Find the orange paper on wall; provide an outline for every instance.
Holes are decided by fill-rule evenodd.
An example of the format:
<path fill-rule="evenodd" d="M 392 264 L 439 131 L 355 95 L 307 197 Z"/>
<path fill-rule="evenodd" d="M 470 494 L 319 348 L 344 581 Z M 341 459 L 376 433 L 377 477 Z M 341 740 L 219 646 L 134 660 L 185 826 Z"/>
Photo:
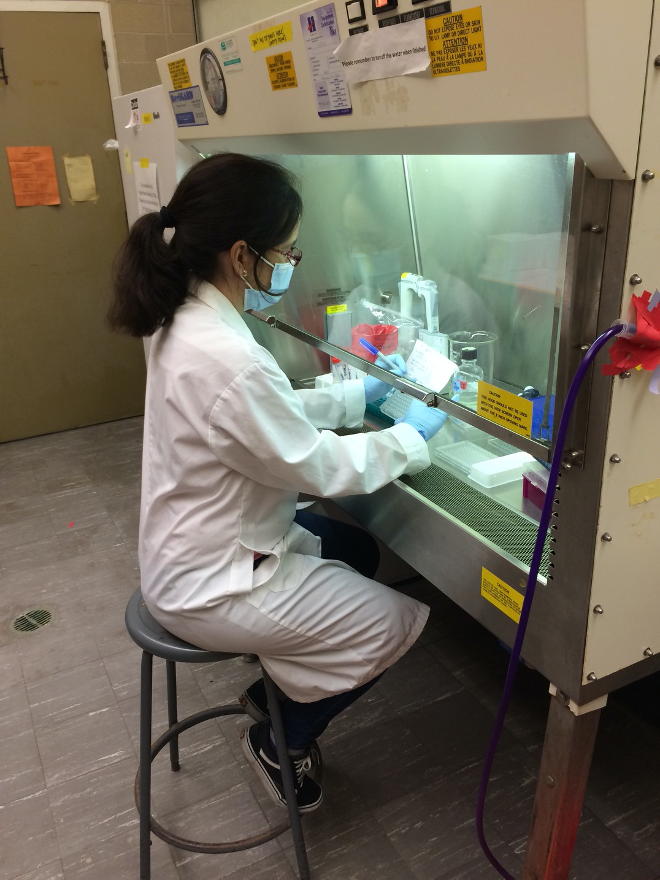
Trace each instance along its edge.
<path fill-rule="evenodd" d="M 6 147 L 16 207 L 25 207 L 39 205 L 60 205 L 60 199 L 52 147 Z"/>

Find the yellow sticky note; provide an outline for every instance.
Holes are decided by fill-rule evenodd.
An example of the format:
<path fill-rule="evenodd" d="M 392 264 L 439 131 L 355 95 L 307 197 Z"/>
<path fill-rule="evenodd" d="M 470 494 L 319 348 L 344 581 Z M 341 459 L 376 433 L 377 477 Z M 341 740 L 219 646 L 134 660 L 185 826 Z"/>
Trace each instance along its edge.
<path fill-rule="evenodd" d="M 524 598 L 522 594 L 508 585 L 488 570 L 482 567 L 481 596 L 501 610 L 505 614 L 517 623 L 519 622 Z"/>
<path fill-rule="evenodd" d="M 478 388 L 477 413 L 490 421 L 501 425 L 522 436 L 531 437 L 532 416 L 533 408 L 532 401 L 503 390 L 483 381 L 479 381 Z"/>
<path fill-rule="evenodd" d="M 144 124 L 148 124 L 153 122 L 153 117 L 152 113 L 146 113 L 142 114 L 142 123 Z"/>
<path fill-rule="evenodd" d="M 297 80 L 291 51 L 265 57 L 271 83 L 271 89 L 274 91 L 297 87 Z"/>
<path fill-rule="evenodd" d="M 91 156 L 87 155 L 76 157 L 63 156 L 66 176 L 72 202 L 96 201 L 98 197 L 96 188 Z"/>
<path fill-rule="evenodd" d="M 292 23 L 289 21 L 275 25 L 263 30 L 249 35 L 249 39 L 252 51 L 258 51 L 269 48 L 288 42 L 292 39 Z"/>
<path fill-rule="evenodd" d="M 185 57 L 167 63 L 170 74 L 173 89 L 177 90 L 185 88 L 190 88 L 192 85 Z"/>
<path fill-rule="evenodd" d="M 347 311 L 347 304 L 337 304 L 339 305 L 328 306 L 325 313 L 330 315 Z"/>
<path fill-rule="evenodd" d="M 656 479 L 629 488 L 629 504 L 630 506 L 647 502 L 653 499 L 660 497 L 660 479 Z"/>
<path fill-rule="evenodd" d="M 433 77 L 461 74 L 486 70 L 486 60 L 482 11 L 481 7 L 475 7 L 457 12 L 426 19 L 427 41 L 431 63 L 430 68 Z"/>
<path fill-rule="evenodd" d="M 149 159 L 147 158 L 141 158 L 140 161 L 140 167 L 143 168 L 149 168 Z"/>
<path fill-rule="evenodd" d="M 127 147 L 125 147 L 123 153 L 124 157 L 125 169 L 127 174 L 132 176 L 133 172 L 132 167 L 132 163 L 130 149 Z"/>

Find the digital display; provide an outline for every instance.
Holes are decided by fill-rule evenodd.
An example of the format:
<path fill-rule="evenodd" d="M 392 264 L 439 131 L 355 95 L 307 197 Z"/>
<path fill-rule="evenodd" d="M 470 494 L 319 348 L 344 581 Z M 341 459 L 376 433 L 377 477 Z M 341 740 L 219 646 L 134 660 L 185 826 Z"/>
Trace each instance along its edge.
<path fill-rule="evenodd" d="M 380 8 L 385 7 L 389 5 L 390 0 L 375 0 L 375 4 L 376 8 Z"/>

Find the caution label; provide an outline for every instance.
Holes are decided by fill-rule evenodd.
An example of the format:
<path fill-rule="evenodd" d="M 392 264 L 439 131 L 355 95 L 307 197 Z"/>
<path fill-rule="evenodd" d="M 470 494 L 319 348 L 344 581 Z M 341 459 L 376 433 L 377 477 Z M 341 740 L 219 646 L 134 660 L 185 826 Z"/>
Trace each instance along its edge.
<path fill-rule="evenodd" d="M 177 90 L 191 87 L 192 85 L 185 57 L 167 63 L 170 74 L 173 89 Z"/>
<path fill-rule="evenodd" d="M 532 417 L 533 406 L 532 401 L 501 389 L 480 380 L 478 388 L 477 413 L 487 419 L 503 426 L 522 436 L 531 437 Z"/>
<path fill-rule="evenodd" d="M 428 49 L 431 60 L 430 68 L 433 77 L 461 74 L 486 70 L 486 60 L 481 6 L 426 19 Z"/>
<path fill-rule="evenodd" d="M 517 623 L 519 622 L 524 596 L 512 588 L 488 570 L 482 566 L 481 596 L 498 608 Z"/>
<path fill-rule="evenodd" d="M 272 91 L 275 91 L 297 87 L 297 80 L 291 51 L 265 57 L 268 68 Z"/>
<path fill-rule="evenodd" d="M 249 39 L 252 51 L 259 51 L 263 49 L 270 48 L 288 42 L 292 39 L 292 23 L 288 21 L 249 35 Z"/>
<path fill-rule="evenodd" d="M 326 307 L 326 312 L 328 315 L 335 314 L 347 311 L 347 304 L 339 304 Z"/>

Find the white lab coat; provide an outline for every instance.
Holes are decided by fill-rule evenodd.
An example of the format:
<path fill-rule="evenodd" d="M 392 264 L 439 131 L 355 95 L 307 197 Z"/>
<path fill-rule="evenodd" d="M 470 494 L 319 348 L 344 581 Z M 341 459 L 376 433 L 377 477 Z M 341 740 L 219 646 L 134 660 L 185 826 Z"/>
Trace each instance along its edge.
<path fill-rule="evenodd" d="M 329 497 L 372 492 L 405 472 L 414 473 L 430 465 L 425 442 L 413 428 L 402 424 L 380 432 L 339 437 L 327 428 L 361 425 L 365 404 L 362 382 L 345 382 L 326 389 L 294 391 L 272 355 L 257 343 L 241 316 L 215 287 L 202 281 L 178 311 L 171 326 L 154 335 L 149 357 L 145 417 L 139 556 L 144 599 L 155 617 L 179 636 L 207 649 L 258 653 L 280 687 L 293 699 L 308 701 L 353 688 L 384 670 L 416 640 L 429 612 L 424 605 L 364 578 L 340 562 L 320 560 L 320 541 L 293 521 L 299 492 Z M 253 571 L 255 553 L 269 556 Z"/>

